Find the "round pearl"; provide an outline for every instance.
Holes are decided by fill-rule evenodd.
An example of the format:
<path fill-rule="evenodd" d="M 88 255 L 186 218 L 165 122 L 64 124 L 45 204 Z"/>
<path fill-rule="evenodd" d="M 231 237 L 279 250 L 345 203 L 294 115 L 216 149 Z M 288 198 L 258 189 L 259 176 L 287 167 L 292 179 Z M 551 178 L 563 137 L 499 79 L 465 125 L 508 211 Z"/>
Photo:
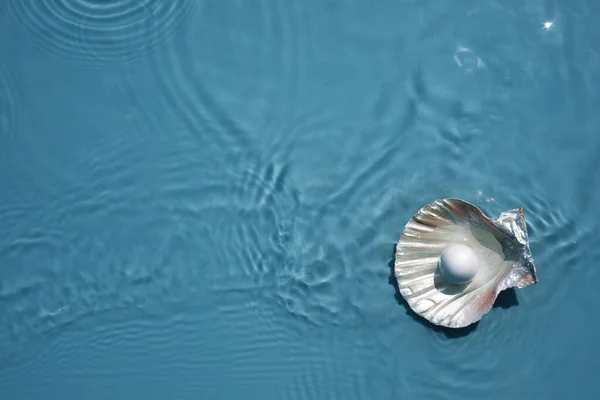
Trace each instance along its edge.
<path fill-rule="evenodd" d="M 477 257 L 471 248 L 462 244 L 458 244 L 447 247 L 443 252 L 441 256 L 439 266 L 441 274 L 449 281 L 455 284 L 463 284 L 472 280 L 476 274 L 478 267 L 478 261 Z"/>

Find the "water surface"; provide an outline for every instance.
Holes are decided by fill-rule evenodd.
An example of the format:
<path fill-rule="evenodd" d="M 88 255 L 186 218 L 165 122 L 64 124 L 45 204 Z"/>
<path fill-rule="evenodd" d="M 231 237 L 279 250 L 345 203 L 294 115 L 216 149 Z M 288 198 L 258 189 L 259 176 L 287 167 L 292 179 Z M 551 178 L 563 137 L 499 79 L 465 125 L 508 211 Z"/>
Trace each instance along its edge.
<path fill-rule="evenodd" d="M 201 399 L 410 399 L 599 398 L 595 377 L 600 364 L 597 286 L 600 239 L 596 233 L 600 212 L 600 97 L 600 3 L 590 0 L 534 1 L 343 1 L 339 0 L 177 1 L 5 0 L 0 6 L 0 393 L 6 399 Z M 394 246 L 406 222 L 422 206 L 441 197 L 460 197 L 477 205 L 494 218 L 510 208 L 524 207 L 540 283 L 527 289 L 507 292 L 479 324 L 460 332 L 434 328 L 413 315 L 398 296 L 391 274 Z"/>

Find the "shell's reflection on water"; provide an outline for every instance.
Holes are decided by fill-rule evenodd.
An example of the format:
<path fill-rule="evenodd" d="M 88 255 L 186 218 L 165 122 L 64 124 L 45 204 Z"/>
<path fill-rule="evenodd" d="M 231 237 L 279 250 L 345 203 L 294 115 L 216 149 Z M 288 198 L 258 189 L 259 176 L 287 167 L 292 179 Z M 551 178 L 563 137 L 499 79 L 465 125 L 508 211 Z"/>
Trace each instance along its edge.
<path fill-rule="evenodd" d="M 0 6 L 0 311 L 0 393 L 10 399 L 202 398 L 343 399 L 386 398 L 596 398 L 593 373 L 599 357 L 593 318 L 600 310 L 595 297 L 600 243 L 595 233 L 599 196 L 597 159 L 600 100 L 593 88 L 598 87 L 597 3 L 587 0 L 544 2 L 456 2 L 381 1 L 377 6 L 357 1 L 157 1 L 11 0 Z M 526 290 L 501 292 L 486 317 L 468 327 L 452 330 L 436 326 L 415 315 L 400 296 L 393 273 L 395 245 L 400 232 L 418 208 L 436 198 L 463 198 L 493 216 L 522 205 L 526 213 L 531 251 L 540 270 L 540 283 Z"/>

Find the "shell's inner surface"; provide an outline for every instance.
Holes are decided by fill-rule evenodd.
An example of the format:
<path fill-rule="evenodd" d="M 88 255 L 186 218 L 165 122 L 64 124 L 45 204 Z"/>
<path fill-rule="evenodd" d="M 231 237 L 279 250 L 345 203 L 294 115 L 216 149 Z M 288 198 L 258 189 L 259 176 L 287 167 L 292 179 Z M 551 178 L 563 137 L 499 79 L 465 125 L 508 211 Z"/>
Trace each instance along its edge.
<path fill-rule="evenodd" d="M 435 324 L 450 327 L 464 327 L 479 320 L 492 306 L 499 292 L 510 287 L 523 287 L 538 281 L 529 248 L 525 221 L 521 209 L 507 211 L 496 221 L 485 216 L 477 207 L 458 199 L 442 199 L 423 207 L 407 224 L 396 247 L 395 272 L 401 294 L 415 312 Z M 477 265 L 470 279 L 453 279 L 440 266 L 440 259 L 446 250 L 458 246 L 466 246 L 477 259 Z"/>

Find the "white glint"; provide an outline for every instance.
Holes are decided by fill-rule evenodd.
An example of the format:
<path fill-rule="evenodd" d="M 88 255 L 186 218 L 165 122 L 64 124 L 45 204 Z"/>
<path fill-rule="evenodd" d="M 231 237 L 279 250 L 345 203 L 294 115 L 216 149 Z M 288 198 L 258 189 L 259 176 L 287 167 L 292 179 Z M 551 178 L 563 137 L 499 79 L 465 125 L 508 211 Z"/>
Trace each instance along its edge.
<path fill-rule="evenodd" d="M 52 311 L 47 310 L 41 306 L 40 307 L 40 314 L 39 312 L 40 317 L 52 317 L 56 316 L 61 313 L 65 310 L 69 308 L 67 305 L 56 309 Z"/>
<path fill-rule="evenodd" d="M 477 69 L 481 69 L 486 67 L 485 63 L 470 49 L 466 47 L 458 46 L 454 55 L 453 56 L 454 61 L 458 67 L 463 68 L 466 72 L 471 72 Z"/>
<path fill-rule="evenodd" d="M 553 21 L 545 21 L 543 25 L 546 30 L 550 29 L 553 23 Z"/>

